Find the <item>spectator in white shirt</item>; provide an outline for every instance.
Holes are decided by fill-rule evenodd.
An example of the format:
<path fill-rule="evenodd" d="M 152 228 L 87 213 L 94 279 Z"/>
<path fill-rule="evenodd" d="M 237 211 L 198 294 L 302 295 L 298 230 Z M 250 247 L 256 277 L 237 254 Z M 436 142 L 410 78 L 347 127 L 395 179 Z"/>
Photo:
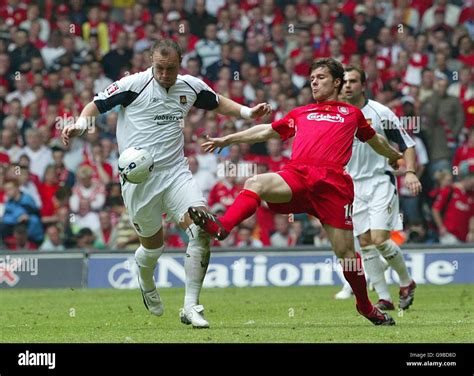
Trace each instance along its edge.
<path fill-rule="evenodd" d="M 26 140 L 27 146 L 22 149 L 22 153 L 26 154 L 30 160 L 30 171 L 34 174 L 38 176 L 41 181 L 43 180 L 43 176 L 47 166 L 54 163 L 51 149 L 45 146 L 43 143 L 40 133 L 38 129 L 28 129 L 26 132 Z"/>

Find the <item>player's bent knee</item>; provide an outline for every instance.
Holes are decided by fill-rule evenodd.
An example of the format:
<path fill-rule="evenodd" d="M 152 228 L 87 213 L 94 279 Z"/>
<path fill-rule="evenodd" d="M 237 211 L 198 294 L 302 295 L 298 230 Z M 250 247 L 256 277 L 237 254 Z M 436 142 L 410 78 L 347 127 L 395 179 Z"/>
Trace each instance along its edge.
<path fill-rule="evenodd" d="M 245 189 L 250 190 L 260 195 L 263 193 L 263 185 L 258 177 L 259 176 L 254 176 L 250 178 L 249 178 L 245 181 L 244 188 Z"/>
<path fill-rule="evenodd" d="M 139 239 L 142 246 L 148 249 L 156 249 L 162 247 L 164 243 L 163 236 L 163 232 L 162 227 L 161 229 L 156 232 L 158 233 L 156 233 L 150 237 L 143 237 L 139 236 Z"/>
<path fill-rule="evenodd" d="M 373 240 L 373 244 L 377 247 L 378 247 L 388 240 L 391 237 L 387 236 L 379 235 L 381 236 L 376 236 L 372 238 Z"/>

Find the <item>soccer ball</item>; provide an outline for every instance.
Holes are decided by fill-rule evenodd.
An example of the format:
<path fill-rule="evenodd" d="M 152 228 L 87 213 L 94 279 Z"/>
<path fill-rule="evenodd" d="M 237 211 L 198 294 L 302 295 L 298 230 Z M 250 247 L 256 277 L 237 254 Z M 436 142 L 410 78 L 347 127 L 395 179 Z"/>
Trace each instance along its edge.
<path fill-rule="evenodd" d="M 154 167 L 154 161 L 152 155 L 147 150 L 140 147 L 130 147 L 123 151 L 120 155 L 118 162 L 118 168 L 120 176 L 126 181 L 135 184 L 140 184 L 147 180 Z"/>

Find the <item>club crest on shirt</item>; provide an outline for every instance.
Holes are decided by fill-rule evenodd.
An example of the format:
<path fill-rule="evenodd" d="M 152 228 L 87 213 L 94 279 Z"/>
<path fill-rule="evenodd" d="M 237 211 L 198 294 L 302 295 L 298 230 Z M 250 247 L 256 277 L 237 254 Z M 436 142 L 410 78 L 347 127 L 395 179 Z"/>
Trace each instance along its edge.
<path fill-rule="evenodd" d="M 182 105 L 186 105 L 187 103 L 187 97 L 185 95 L 181 95 L 183 96 L 180 96 L 180 104 Z"/>
<path fill-rule="evenodd" d="M 107 87 L 106 91 L 108 95 L 111 95 L 118 90 L 119 90 L 119 88 L 117 84 L 115 83 L 113 83 Z"/>
<path fill-rule="evenodd" d="M 347 107 L 343 106 L 338 106 L 338 110 L 341 114 L 346 115 L 350 112 L 349 111 Z"/>

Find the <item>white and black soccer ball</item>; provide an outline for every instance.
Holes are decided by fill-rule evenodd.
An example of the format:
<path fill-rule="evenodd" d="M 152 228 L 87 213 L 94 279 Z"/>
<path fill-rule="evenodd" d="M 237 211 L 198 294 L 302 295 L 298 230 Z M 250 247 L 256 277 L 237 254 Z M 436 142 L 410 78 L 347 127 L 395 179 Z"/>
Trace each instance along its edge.
<path fill-rule="evenodd" d="M 118 162 L 118 168 L 120 176 L 126 181 L 135 184 L 140 184 L 147 180 L 151 173 L 154 167 L 154 161 L 152 155 L 147 150 L 140 147 L 130 147 L 123 151 L 120 155 Z"/>

